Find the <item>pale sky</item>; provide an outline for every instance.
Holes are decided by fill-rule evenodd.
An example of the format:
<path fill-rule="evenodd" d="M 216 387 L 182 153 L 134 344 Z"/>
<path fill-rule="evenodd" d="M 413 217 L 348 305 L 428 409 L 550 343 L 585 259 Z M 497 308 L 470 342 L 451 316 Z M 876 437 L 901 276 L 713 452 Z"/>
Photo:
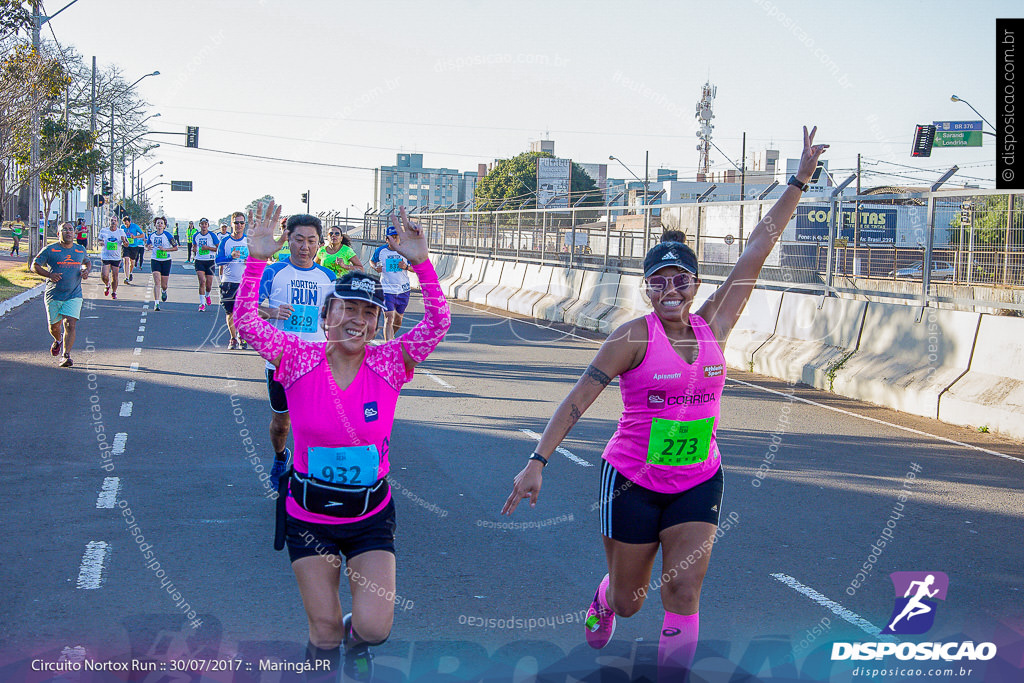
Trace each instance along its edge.
<path fill-rule="evenodd" d="M 269 192 L 292 214 L 301 210 L 300 193 L 310 190 L 312 212 L 367 206 L 373 199 L 373 167 L 394 164 L 398 151 L 424 153 L 424 166 L 475 170 L 477 164 L 514 156 L 545 135 L 556 141 L 555 154 L 584 163 L 603 163 L 614 153 L 642 177 L 645 151 L 649 151 L 652 178 L 658 166 L 679 169 L 681 179 L 693 179 L 698 161 L 693 113 L 706 79 L 716 86 L 714 142 L 738 163 L 743 131 L 747 133 L 748 165 L 772 143 L 784 159 L 799 155 L 801 124 L 820 126 L 816 142 L 830 142 L 830 168 L 840 180 L 854 170 L 860 152 L 864 169 L 911 176 L 864 175 L 864 184 L 920 184 L 939 175 L 883 162 L 941 171 L 956 163 L 962 170 L 951 180 L 994 187 L 994 138 L 986 136 L 984 149 L 935 149 L 930 160 L 909 157 L 914 125 L 939 120 L 978 120 L 967 104 L 950 102 L 953 93 L 969 101 L 991 122 L 995 117 L 995 17 L 1020 15 L 1017 2 L 800 2 L 784 0 L 721 0 L 717 2 L 463 2 L 331 2 L 324 0 L 81 0 L 51 22 L 58 41 L 73 44 L 86 58 L 119 65 L 129 83 L 148 71 L 161 71 L 136 87 L 162 117 L 149 121 L 154 130 L 184 132 L 186 124 L 200 126 L 200 149 L 184 149 L 184 136 L 152 136 L 161 145 L 149 162 L 163 160 L 145 180 L 193 180 L 193 193 L 163 192 L 164 211 L 182 221 L 204 215 L 215 219 Z M 338 168 L 252 159 L 212 150 L 355 167 Z M 720 153 L 711 157 L 717 171 L 731 167 Z M 67 0 L 46 0 L 46 11 L 56 12 Z M 609 166 L 610 177 L 626 177 L 626 171 Z"/>

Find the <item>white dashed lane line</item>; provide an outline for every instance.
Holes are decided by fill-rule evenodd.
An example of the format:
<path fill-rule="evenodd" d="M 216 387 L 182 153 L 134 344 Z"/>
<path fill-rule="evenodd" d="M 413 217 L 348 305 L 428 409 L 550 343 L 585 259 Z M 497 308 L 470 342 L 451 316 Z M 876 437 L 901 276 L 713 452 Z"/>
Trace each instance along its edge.
<path fill-rule="evenodd" d="M 454 388 L 454 386 L 450 384 L 436 375 L 430 372 L 425 370 L 420 370 L 421 373 L 440 385 L 447 388 Z"/>
<path fill-rule="evenodd" d="M 111 453 L 115 455 L 119 455 L 124 453 L 128 436 L 126 432 L 120 432 L 115 434 L 111 450 Z"/>
<path fill-rule="evenodd" d="M 854 625 L 873 637 L 891 642 L 896 642 L 896 638 L 886 635 L 881 635 L 881 629 L 871 623 L 862 617 L 838 603 L 826 597 L 814 589 L 801 583 L 792 577 L 782 573 L 775 573 L 770 576 L 790 587 L 815 602 L 829 609 L 836 615 Z"/>
<path fill-rule="evenodd" d="M 119 477 L 105 477 L 103 483 L 102 488 L 98 496 L 96 503 L 96 508 L 100 508 L 111 509 L 115 506 L 117 494 L 120 488 L 120 482 Z"/>
<path fill-rule="evenodd" d="M 133 407 L 133 402 L 128 401 L 126 402 L 122 402 L 119 415 L 121 417 L 130 417 L 132 413 Z"/>
<path fill-rule="evenodd" d="M 128 381 L 125 388 L 125 392 L 129 393 L 134 392 L 135 388 L 135 381 Z"/>
<path fill-rule="evenodd" d="M 77 588 L 87 590 L 100 588 L 103 578 L 103 571 L 110 552 L 110 546 L 104 541 L 90 541 L 87 545 L 82 559 L 77 580 Z"/>
<path fill-rule="evenodd" d="M 139 363 L 137 362 L 133 362 L 130 367 L 129 370 L 131 372 L 137 372 L 139 369 Z"/>
<path fill-rule="evenodd" d="M 562 447 L 557 447 L 555 450 L 570 460 L 584 467 L 592 467 L 593 465 L 589 462 L 577 456 L 568 450 Z M 518 430 L 534 439 L 539 441 L 540 435 L 526 428 Z"/>

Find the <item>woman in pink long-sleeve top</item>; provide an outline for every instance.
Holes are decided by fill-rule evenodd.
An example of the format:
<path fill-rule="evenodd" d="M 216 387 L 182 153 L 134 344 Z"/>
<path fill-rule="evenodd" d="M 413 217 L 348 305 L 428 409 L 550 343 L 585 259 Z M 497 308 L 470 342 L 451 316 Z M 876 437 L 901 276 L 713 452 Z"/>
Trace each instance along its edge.
<path fill-rule="evenodd" d="M 332 672 L 340 662 L 340 644 L 345 644 L 345 673 L 356 680 L 372 679 L 372 657 L 367 646 L 383 643 L 391 632 L 395 599 L 394 508 L 388 483 L 390 435 L 400 388 L 412 378 L 414 368 L 434 350 L 450 326 L 450 313 L 428 254 L 428 246 L 419 226 L 408 219 L 404 210 L 392 220 L 401 237 L 400 253 L 409 261 L 421 281 L 425 314 L 423 320 L 403 336 L 377 347 L 369 344 L 375 335 L 385 299 L 378 279 L 357 271 L 337 278 L 319 317 L 327 336 L 326 342 L 309 342 L 274 327 L 258 316 L 257 287 L 268 258 L 279 250 L 285 237 L 274 238 L 274 228 L 280 221 L 281 208 L 273 203 L 250 216 L 249 257 L 236 300 L 235 318 L 239 334 L 276 368 L 273 376 L 284 386 L 290 411 L 295 444 L 294 465 L 287 487 L 286 542 L 309 622 L 308 660 L 329 660 Z M 343 616 L 338 591 L 342 553 L 352 596 L 352 612 Z"/>

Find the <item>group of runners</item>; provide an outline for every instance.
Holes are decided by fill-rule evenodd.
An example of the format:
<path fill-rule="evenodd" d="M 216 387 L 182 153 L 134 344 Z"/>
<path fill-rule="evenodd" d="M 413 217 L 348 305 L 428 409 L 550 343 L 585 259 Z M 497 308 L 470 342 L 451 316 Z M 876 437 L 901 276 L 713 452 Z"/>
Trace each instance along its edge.
<path fill-rule="evenodd" d="M 352 680 L 373 680 L 373 648 L 391 635 L 396 595 L 395 508 L 387 478 L 394 454 L 389 445 L 399 391 L 447 333 L 452 317 L 430 260 L 424 231 L 400 209 L 370 262 L 379 277 L 353 267 L 340 274 L 329 257 L 341 253 L 340 236 L 328 230 L 330 250 L 320 248 L 324 230 L 318 217 L 302 214 L 281 221 L 281 207 L 272 203 L 249 214 L 249 232 L 243 236 L 246 218 L 236 213 L 231 220 L 239 231 L 211 246 L 230 257 L 233 310 L 232 335 L 248 342 L 265 360 L 278 500 L 277 548 L 287 547 L 308 622 L 307 660 L 327 660 L 331 674 L 341 667 Z M 537 505 L 543 472 L 558 447 L 608 384 L 618 377 L 624 408 L 618 426 L 605 447 L 599 483 L 601 532 L 607 565 L 590 604 L 583 635 L 592 648 L 603 648 L 613 636 L 617 618 L 629 618 L 643 606 L 658 550 L 663 554 L 661 597 L 664 610 L 658 657 L 659 680 L 685 680 L 698 640 L 700 596 L 721 509 L 724 481 L 717 435 L 726 371 L 724 346 L 748 299 L 764 263 L 788 223 L 826 145 L 814 145 L 815 129 L 805 131 L 800 165 L 775 204 L 758 223 L 726 281 L 695 311 L 691 310 L 700 282 L 697 257 L 680 232 L 668 233 L 648 251 L 643 262 L 644 290 L 653 311 L 614 329 L 550 419 L 536 447 L 515 479 L 501 513 L 512 514 L 523 500 Z M 52 279 L 47 291 L 47 314 L 74 314 L 64 274 L 87 275 L 88 259 L 72 242 L 69 223 L 59 245 L 51 245 L 37 259 L 36 271 Z M 410 269 L 419 277 L 424 315 L 406 334 L 396 336 L 408 301 Z M 340 602 L 341 555 L 345 560 L 352 607 L 346 613 Z M 64 330 L 65 349 L 73 342 L 74 323 Z M 55 356 L 62 350 L 50 316 Z M 385 342 L 373 343 L 383 325 Z M 168 252 L 162 237 L 154 247 Z M 286 448 L 290 431 L 295 453 Z"/>

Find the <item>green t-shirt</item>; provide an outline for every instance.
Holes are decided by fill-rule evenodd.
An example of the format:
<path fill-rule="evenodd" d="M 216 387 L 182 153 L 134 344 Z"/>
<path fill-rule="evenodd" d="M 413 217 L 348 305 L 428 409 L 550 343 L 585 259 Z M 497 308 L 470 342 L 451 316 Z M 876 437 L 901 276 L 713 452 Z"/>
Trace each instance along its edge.
<path fill-rule="evenodd" d="M 332 254 L 328 253 L 326 246 L 321 247 L 318 252 L 317 257 L 321 264 L 332 271 L 339 277 L 350 269 L 347 267 L 355 256 L 355 251 L 350 247 L 346 245 L 342 245 L 336 253 Z"/>

